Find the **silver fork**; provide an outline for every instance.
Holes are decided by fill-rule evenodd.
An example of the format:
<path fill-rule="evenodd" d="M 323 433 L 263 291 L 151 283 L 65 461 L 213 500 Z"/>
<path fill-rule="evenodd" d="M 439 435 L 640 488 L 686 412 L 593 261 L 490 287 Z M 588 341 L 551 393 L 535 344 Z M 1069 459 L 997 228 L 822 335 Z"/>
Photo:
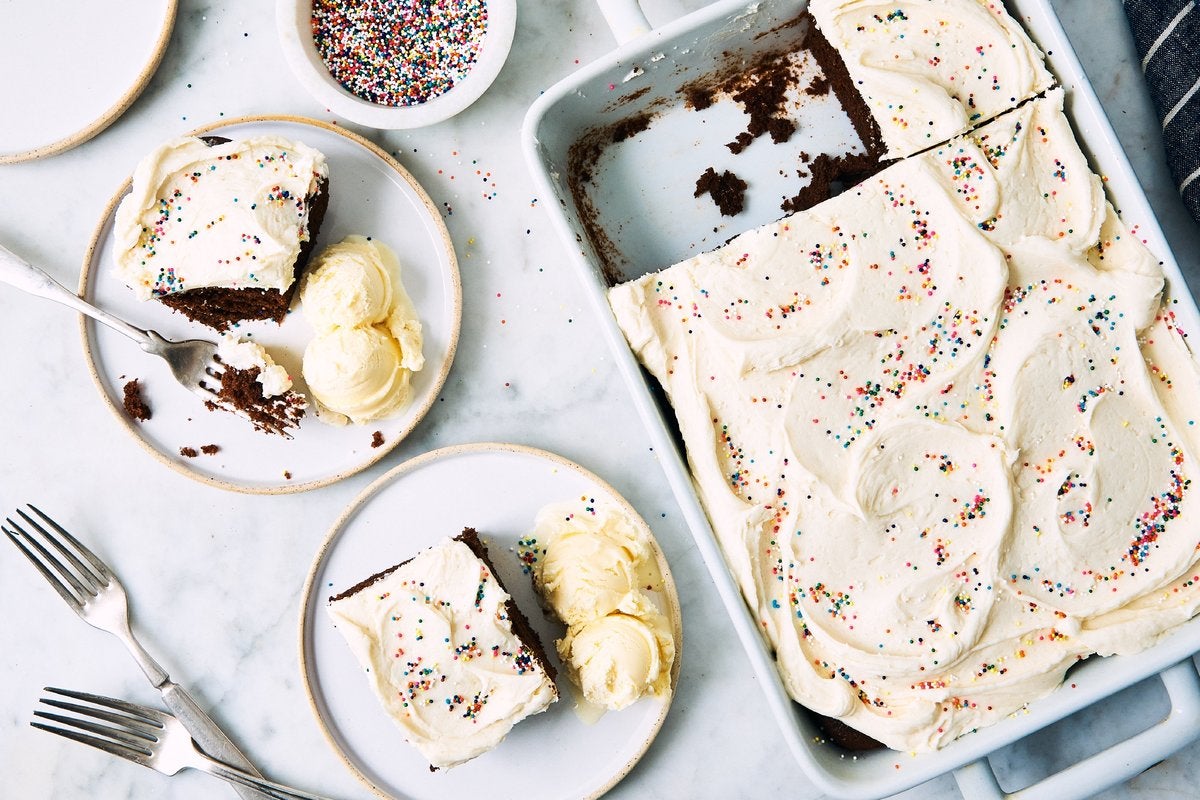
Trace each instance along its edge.
<path fill-rule="evenodd" d="M 174 775 L 183 769 L 194 768 L 241 786 L 252 788 L 275 800 L 328 800 L 323 797 L 254 776 L 208 756 L 199 749 L 187 731 L 175 717 L 162 711 L 120 700 L 75 691 L 46 687 L 45 691 L 82 702 L 78 703 L 40 697 L 40 703 L 77 714 L 84 718 L 69 716 L 54 712 L 35 710 L 33 716 L 71 727 L 65 728 L 34 721 L 32 726 L 91 746 L 169 775 Z M 105 725 L 92 719 L 110 723 Z"/>
<path fill-rule="evenodd" d="M 168 365 L 175 379 L 186 388 L 208 401 L 216 401 L 216 393 L 220 385 L 221 364 L 217 359 L 217 344 L 199 339 L 179 341 L 168 340 L 153 330 L 142 330 L 88 303 L 64 287 L 42 270 L 0 245 L 0 281 L 35 295 L 66 305 L 131 338 L 146 352 L 161 357 Z"/>
<path fill-rule="evenodd" d="M 257 775 L 257 769 L 183 688 L 170 679 L 169 675 L 149 654 L 136 639 L 131 630 L 127 596 L 124 587 L 107 565 L 61 526 L 31 503 L 29 507 L 46 525 L 19 508 L 16 513 L 37 536 L 33 535 L 9 516 L 0 528 L 31 562 L 62 598 L 80 617 L 93 626 L 117 636 L 126 646 L 151 683 L 161 692 L 164 701 L 208 753 Z M 249 790 L 238 790 L 246 800 L 260 800 L 261 796 Z"/>

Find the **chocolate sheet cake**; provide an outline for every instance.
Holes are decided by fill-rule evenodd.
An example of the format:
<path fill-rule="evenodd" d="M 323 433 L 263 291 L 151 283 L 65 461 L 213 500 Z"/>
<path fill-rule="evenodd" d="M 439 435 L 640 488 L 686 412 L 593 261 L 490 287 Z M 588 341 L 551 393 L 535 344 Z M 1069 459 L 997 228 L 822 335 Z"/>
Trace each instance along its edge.
<path fill-rule="evenodd" d="M 810 196 L 790 216 L 750 228 L 724 245 L 609 289 L 610 306 L 632 350 L 669 396 L 699 499 L 790 696 L 811 711 L 825 736 L 849 750 L 883 744 L 901 752 L 930 751 L 1006 718 L 1059 686 L 1070 668 L 1088 657 L 1139 654 L 1200 611 L 1189 469 L 1200 447 L 1189 420 L 1200 390 L 1200 371 L 1165 299 L 1162 268 L 1110 206 L 1064 111 L 1065 93 L 1041 63 L 1041 54 L 1001 3 L 971 0 L 888 4 L 814 0 L 808 8 L 852 80 L 846 86 L 875 118 L 891 164 L 827 202 Z M 833 173 L 825 153 L 804 164 L 813 173 Z M 1140 464 L 1132 488 L 1128 464 Z"/>

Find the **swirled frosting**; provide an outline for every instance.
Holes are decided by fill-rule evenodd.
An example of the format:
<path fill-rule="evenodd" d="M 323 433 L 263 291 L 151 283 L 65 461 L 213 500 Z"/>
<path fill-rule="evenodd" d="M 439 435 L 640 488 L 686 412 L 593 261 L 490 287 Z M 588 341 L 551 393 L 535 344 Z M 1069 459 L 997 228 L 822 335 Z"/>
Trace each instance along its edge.
<path fill-rule="evenodd" d="M 384 708 L 409 741 L 437 768 L 451 768 L 496 747 L 519 720 L 542 711 L 558 697 L 554 684 L 535 656 L 515 634 L 505 606 L 509 596 L 486 565 L 462 542 L 446 539 L 364 586 L 331 600 L 326 609 L 361 665 Z"/>
<path fill-rule="evenodd" d="M 181 137 L 162 144 L 140 162 L 133 175 L 131 192 L 121 202 L 115 214 L 113 254 L 117 275 L 143 300 L 202 287 L 251 288 L 286 290 L 294 280 L 294 267 L 302 243 L 308 240 L 308 201 L 329 174 L 324 155 L 308 146 L 269 135 L 209 145 L 197 137 Z"/>
<path fill-rule="evenodd" d="M 1068 667 L 1092 654 L 1134 653 L 1152 644 L 1200 607 L 1196 495 L 1189 490 L 1198 449 L 1191 420 L 1200 394 L 1197 366 L 1161 295 L 1164 281 L 1158 264 L 1107 204 L 1062 112 L 1062 91 L 1056 89 L 961 138 L 900 162 L 820 206 L 739 236 L 726 246 L 610 290 L 610 304 L 631 346 L 671 397 L 702 504 L 793 698 L 820 713 L 833 716 L 898 750 L 926 750 L 1000 719 L 1058 685 Z"/>
<path fill-rule="evenodd" d="M 903 157 L 944 141 L 999 114 L 1052 85 L 1053 79 L 1042 64 L 1041 53 L 999 2 L 987 0 L 814 0 L 808 6 L 822 32 L 840 53 L 850 75 L 878 123 L 889 157 Z"/>

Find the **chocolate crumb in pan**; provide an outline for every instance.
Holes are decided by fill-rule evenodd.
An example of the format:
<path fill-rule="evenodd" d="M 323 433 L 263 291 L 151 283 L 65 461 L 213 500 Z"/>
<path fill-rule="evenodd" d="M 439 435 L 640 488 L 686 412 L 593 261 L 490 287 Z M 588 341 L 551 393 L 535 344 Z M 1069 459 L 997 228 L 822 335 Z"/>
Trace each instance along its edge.
<path fill-rule="evenodd" d="M 800 129 L 794 110 L 808 98 L 835 96 L 865 149 L 865 154 L 826 154 L 815 167 L 801 158 L 799 163 L 780 165 L 786 172 L 794 169 L 799 182 L 795 194 L 778 196 L 782 214 L 809 208 L 878 171 L 883 147 L 880 132 L 836 51 L 817 29 L 806 11 L 767 32 L 774 35 L 787 34 L 779 44 L 757 54 L 723 53 L 723 66 L 677 87 L 673 93 L 687 110 L 701 111 L 724 99 L 735 102 L 746 116 L 745 128 L 725 145 L 736 156 L 765 134 L 776 144 L 787 143 Z M 654 124 L 668 98 L 660 98 L 626 117 L 586 131 L 567 150 L 566 181 L 582 231 L 576 238 L 591 245 L 606 285 L 624 282 L 628 256 L 621 250 L 622 228 L 607 225 L 601 214 L 598 167 L 608 148 L 626 142 Z M 700 194 L 710 193 L 723 216 L 734 216 L 746 210 L 750 183 L 738 189 L 739 176 L 714 164 L 711 177 L 706 171 L 695 187 Z M 609 112 L 649 94 L 647 86 L 612 103 Z M 814 63 L 820 74 L 811 74 Z"/>
<path fill-rule="evenodd" d="M 744 209 L 745 195 L 748 184 L 731 171 L 726 170 L 719 174 L 710 165 L 696 182 L 694 196 L 699 197 L 708 194 L 724 216 L 735 216 Z"/>

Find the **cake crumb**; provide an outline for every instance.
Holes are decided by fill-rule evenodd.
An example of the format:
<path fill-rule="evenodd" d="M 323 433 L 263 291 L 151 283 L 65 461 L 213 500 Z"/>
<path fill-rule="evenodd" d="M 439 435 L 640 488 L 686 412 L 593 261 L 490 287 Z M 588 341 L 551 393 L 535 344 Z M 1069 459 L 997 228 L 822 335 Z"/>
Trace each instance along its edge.
<path fill-rule="evenodd" d="M 714 101 L 715 88 L 706 86 L 697 85 L 685 86 L 681 91 L 685 98 L 685 106 L 694 110 L 703 110 L 712 106 Z"/>
<path fill-rule="evenodd" d="M 126 383 L 123 388 L 123 405 L 125 410 L 131 418 L 139 422 L 149 420 L 152 412 L 142 396 L 139 379 L 135 378 Z"/>
<path fill-rule="evenodd" d="M 832 85 L 829 79 L 823 75 L 815 76 L 805 91 L 806 94 L 813 97 L 826 96 L 832 91 Z"/>
<path fill-rule="evenodd" d="M 802 154 L 801 160 L 808 169 L 796 169 L 796 177 L 809 180 L 793 197 L 783 199 L 780 209 L 789 214 L 810 208 L 838 194 L 845 189 L 855 185 L 877 170 L 877 163 L 871 156 L 850 154 L 833 156 L 823 153 L 813 157 L 805 158 L 806 154 Z"/>
<path fill-rule="evenodd" d="M 371 443 L 371 448 L 377 448 L 383 445 L 385 440 L 381 432 L 377 430 L 373 433 Z"/>
<path fill-rule="evenodd" d="M 183 446 L 179 450 L 180 455 L 187 458 L 194 458 L 198 456 L 198 452 L 195 448 L 187 446 Z"/>
<path fill-rule="evenodd" d="M 652 115 L 648 112 L 642 112 L 620 121 L 612 130 L 612 143 L 618 143 L 624 141 L 642 132 L 648 128 L 652 120 Z"/>
<path fill-rule="evenodd" d="M 206 444 L 208 445 L 203 445 L 200 449 L 203 454 L 208 455 L 212 455 L 216 454 L 220 449 L 218 445 L 212 444 Z"/>
<path fill-rule="evenodd" d="M 292 474 L 290 471 L 286 470 L 283 472 L 283 476 L 285 480 L 291 480 L 292 478 Z"/>
<path fill-rule="evenodd" d="M 718 207 L 722 216 L 735 216 L 744 209 L 745 194 L 748 184 L 730 171 L 726 170 L 718 175 L 710 165 L 697 181 L 694 196 L 699 197 L 704 194 L 709 194 Z"/>

